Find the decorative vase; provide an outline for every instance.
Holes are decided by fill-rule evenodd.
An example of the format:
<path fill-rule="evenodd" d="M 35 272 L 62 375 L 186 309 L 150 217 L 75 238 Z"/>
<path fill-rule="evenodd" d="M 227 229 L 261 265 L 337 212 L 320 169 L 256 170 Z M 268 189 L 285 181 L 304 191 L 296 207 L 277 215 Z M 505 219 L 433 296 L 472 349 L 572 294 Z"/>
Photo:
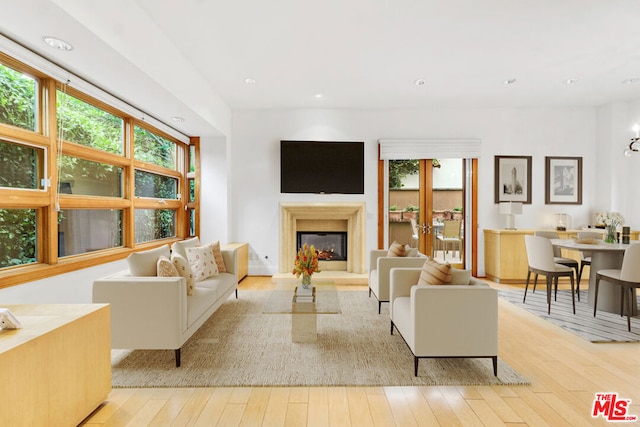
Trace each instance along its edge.
<path fill-rule="evenodd" d="M 617 239 L 616 238 L 616 227 L 612 225 L 607 225 L 606 228 L 605 242 L 608 243 L 616 243 Z"/>
<path fill-rule="evenodd" d="M 310 289 L 312 288 L 311 283 L 311 275 L 307 274 L 303 274 L 301 284 L 303 289 Z"/>

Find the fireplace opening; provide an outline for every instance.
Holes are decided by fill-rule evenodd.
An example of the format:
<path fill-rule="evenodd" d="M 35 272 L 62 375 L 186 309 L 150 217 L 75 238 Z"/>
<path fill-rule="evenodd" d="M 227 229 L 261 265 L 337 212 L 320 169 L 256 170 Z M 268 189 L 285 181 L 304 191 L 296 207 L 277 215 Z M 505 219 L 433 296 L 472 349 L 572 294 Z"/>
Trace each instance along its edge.
<path fill-rule="evenodd" d="M 326 232 L 304 231 L 297 231 L 297 249 L 301 248 L 304 244 L 313 245 L 318 253 L 318 261 L 347 261 L 347 232 Z"/>

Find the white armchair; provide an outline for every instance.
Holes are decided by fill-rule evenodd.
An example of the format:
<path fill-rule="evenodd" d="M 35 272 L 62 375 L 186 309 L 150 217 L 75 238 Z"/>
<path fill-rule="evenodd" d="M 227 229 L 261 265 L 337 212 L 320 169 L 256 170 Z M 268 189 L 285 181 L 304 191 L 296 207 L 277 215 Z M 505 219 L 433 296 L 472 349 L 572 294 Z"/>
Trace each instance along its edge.
<path fill-rule="evenodd" d="M 406 257 L 387 257 L 388 250 L 372 250 L 370 253 L 370 259 L 369 266 L 370 270 L 369 279 L 369 298 L 372 292 L 378 301 L 378 312 L 380 315 L 382 302 L 389 302 L 390 276 L 390 269 L 396 267 L 410 267 L 421 268 L 427 258 L 415 250 L 415 254 L 411 253 Z"/>
<path fill-rule="evenodd" d="M 392 268 L 391 273 L 390 304 L 391 326 L 391 335 L 394 328 L 399 332 L 414 355 L 415 376 L 418 375 L 419 358 L 492 358 L 494 375 L 497 376 L 498 332 L 498 300 L 497 291 L 481 281 L 471 277 L 468 285 L 417 285 L 422 269 L 410 268 Z M 452 269 L 453 282 L 456 283 L 463 270 Z"/>

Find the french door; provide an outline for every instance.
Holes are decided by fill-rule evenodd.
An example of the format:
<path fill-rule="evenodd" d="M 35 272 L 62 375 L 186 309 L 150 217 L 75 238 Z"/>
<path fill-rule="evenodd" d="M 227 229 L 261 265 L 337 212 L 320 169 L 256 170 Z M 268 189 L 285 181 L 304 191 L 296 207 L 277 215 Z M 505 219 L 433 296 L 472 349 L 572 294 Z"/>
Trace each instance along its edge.
<path fill-rule="evenodd" d="M 412 160 L 380 160 L 379 171 L 380 180 L 379 205 L 379 247 L 384 248 L 394 241 L 418 248 L 420 252 L 439 260 L 448 262 L 457 268 L 472 268 L 474 275 L 477 271 L 475 252 L 477 228 L 477 198 L 472 195 L 477 193 L 477 159 L 416 159 Z M 464 255 L 473 254 L 469 259 Z"/>

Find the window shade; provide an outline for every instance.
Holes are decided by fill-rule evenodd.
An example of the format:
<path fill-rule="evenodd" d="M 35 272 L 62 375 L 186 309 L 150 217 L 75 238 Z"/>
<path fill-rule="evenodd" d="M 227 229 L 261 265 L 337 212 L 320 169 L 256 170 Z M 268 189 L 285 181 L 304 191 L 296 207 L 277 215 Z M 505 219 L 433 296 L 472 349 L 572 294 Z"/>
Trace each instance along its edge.
<path fill-rule="evenodd" d="M 380 150 L 380 160 L 387 160 L 429 159 L 435 158 L 439 159 L 452 158 L 480 158 L 481 139 L 379 139 Z"/>

